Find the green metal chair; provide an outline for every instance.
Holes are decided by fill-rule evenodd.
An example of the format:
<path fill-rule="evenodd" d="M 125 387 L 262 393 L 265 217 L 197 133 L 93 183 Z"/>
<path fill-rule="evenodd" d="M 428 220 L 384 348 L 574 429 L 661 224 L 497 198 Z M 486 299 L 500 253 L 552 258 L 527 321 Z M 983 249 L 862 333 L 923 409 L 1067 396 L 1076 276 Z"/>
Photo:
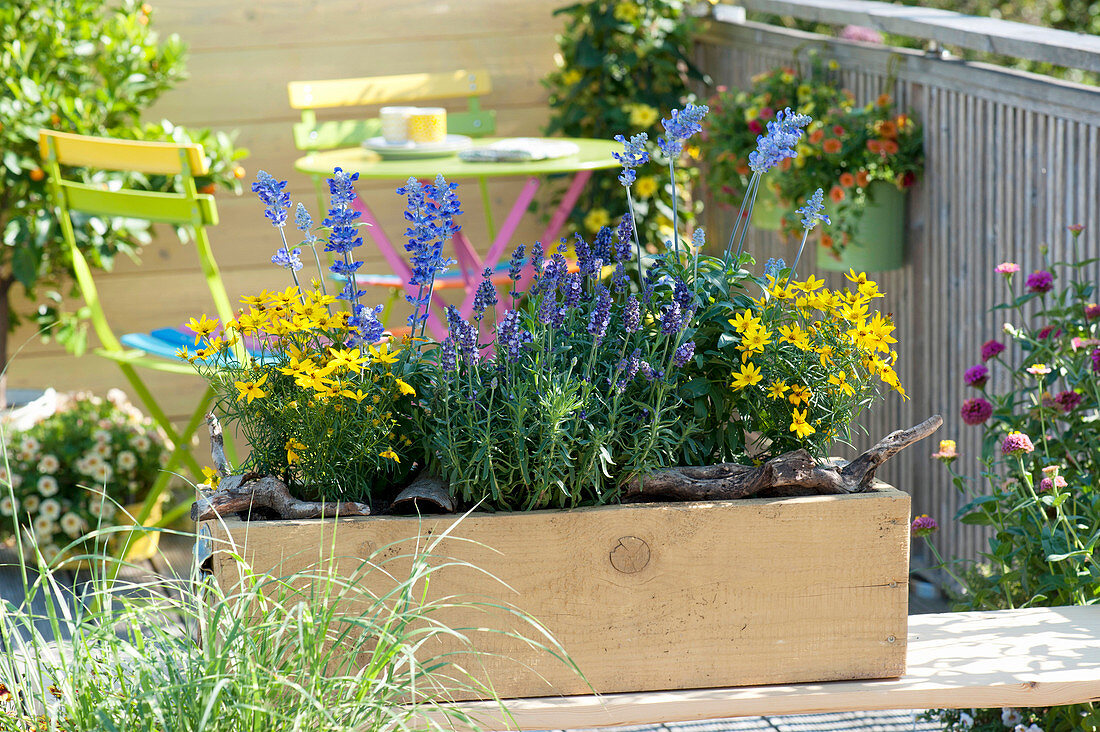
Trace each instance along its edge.
<path fill-rule="evenodd" d="M 177 431 L 138 373 L 138 368 L 196 376 L 193 366 L 175 356 L 176 348 L 192 341 L 182 328 L 175 327 L 118 337 L 108 322 L 88 262 L 76 244 L 71 213 L 76 211 L 99 216 L 123 217 L 190 227 L 203 273 L 222 325 L 234 316 L 205 228 L 217 224 L 218 218 L 214 197 L 197 193 L 194 177 L 208 172 L 201 145 L 120 140 L 40 130 L 39 145 L 62 232 L 71 253 L 76 280 L 90 314 L 92 326 L 101 344 L 96 353 L 115 362 L 148 412 L 173 443 L 168 463 L 156 480 L 137 520 L 142 523 L 172 476 L 172 471 L 181 461 L 197 480 L 203 471 L 189 450 L 191 439 L 202 423 L 214 391 L 209 386 L 184 428 Z M 74 168 L 127 171 L 178 177 L 183 193 L 163 193 L 127 189 L 109 190 L 66 177 L 66 172 Z"/>

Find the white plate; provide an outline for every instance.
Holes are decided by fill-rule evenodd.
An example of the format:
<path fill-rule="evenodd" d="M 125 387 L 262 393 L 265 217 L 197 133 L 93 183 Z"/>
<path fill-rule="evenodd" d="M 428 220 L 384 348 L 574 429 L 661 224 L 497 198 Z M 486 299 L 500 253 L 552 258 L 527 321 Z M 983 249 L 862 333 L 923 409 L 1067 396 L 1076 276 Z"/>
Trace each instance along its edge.
<path fill-rule="evenodd" d="M 387 142 L 382 136 L 372 137 L 362 143 L 364 148 L 376 152 L 385 159 L 418 159 L 451 156 L 472 146 L 472 140 L 469 136 L 457 135 L 447 135 L 443 143 L 429 144 L 419 144 L 411 142 L 394 144 Z"/>

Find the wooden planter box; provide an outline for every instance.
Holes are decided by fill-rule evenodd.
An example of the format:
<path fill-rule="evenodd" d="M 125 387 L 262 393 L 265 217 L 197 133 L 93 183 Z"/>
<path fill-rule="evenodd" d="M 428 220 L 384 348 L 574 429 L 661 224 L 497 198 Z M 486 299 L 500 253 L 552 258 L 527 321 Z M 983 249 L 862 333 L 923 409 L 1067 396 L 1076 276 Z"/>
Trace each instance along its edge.
<path fill-rule="evenodd" d="M 513 605 L 545 624 L 588 680 L 552 656 L 497 632 L 476 635 L 479 649 L 495 655 L 481 659 L 499 698 L 736 686 L 901 676 L 905 672 L 910 496 L 881 484 L 864 494 L 712 502 L 644 504 L 506 514 L 473 514 L 463 519 L 453 534 L 473 542 L 445 540 L 435 554 L 465 560 L 487 571 L 513 589 L 465 568 L 446 569 L 432 578 L 432 595 L 478 596 Z M 328 520 L 207 523 L 215 542 L 232 540 L 255 570 L 285 575 L 315 565 L 319 546 L 334 546 L 337 557 L 363 558 L 398 541 L 404 545 L 385 550 L 388 555 L 410 552 L 416 535 L 438 534 L 458 519 L 454 517 L 380 517 Z M 444 618 L 451 627 L 508 626 L 508 620 L 477 610 L 459 609 Z M 215 550 L 212 570 L 224 589 L 231 590 L 238 570 L 227 553 Z M 513 622 L 510 627 L 529 636 L 531 630 Z"/>

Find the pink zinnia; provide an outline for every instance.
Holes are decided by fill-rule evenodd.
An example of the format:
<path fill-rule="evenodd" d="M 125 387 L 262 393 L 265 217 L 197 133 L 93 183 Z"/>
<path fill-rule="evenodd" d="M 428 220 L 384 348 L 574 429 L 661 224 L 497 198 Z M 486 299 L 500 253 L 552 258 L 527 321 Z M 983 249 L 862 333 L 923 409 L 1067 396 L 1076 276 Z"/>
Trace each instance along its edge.
<path fill-rule="evenodd" d="M 1064 488 L 1068 486 L 1067 481 L 1061 476 L 1054 476 L 1053 478 L 1049 477 L 1044 477 L 1040 482 L 1039 490 L 1042 492 L 1048 491 L 1054 488 Z"/>
<path fill-rule="evenodd" d="M 911 522 L 911 532 L 913 536 L 922 537 L 930 535 L 938 529 L 938 525 L 936 521 L 927 515 L 919 515 Z"/>
<path fill-rule="evenodd" d="M 1100 372 L 1100 348 L 1097 348 L 1092 351 L 1091 357 L 1093 364 L 1092 370 L 1095 372 Z"/>
<path fill-rule="evenodd" d="M 1006 436 L 1002 443 L 1001 447 L 1003 455 L 1020 455 L 1033 452 L 1035 448 L 1029 437 L 1021 432 L 1015 431 Z"/>
<path fill-rule="evenodd" d="M 1079 236 L 1083 231 L 1086 225 L 1078 223 L 1076 224 L 1072 224 L 1067 226 L 1067 230 L 1075 237 Z"/>
<path fill-rule="evenodd" d="M 987 383 L 990 373 L 987 367 L 981 364 L 978 364 L 967 369 L 964 374 L 964 380 L 966 385 L 977 388 L 981 388 Z"/>
<path fill-rule="evenodd" d="M 1014 274 L 1020 271 L 1020 268 L 1018 264 L 1011 262 L 1003 262 L 995 267 L 995 272 L 1010 278 Z"/>
<path fill-rule="evenodd" d="M 751 120 L 748 124 L 749 131 L 755 134 L 760 134 L 764 129 L 762 124 L 757 120 Z"/>
<path fill-rule="evenodd" d="M 988 361 L 1000 354 L 1006 349 L 1005 345 L 995 340 L 989 340 L 981 347 L 981 357 L 983 361 Z"/>
<path fill-rule="evenodd" d="M 961 418 L 967 425 L 974 426 L 982 424 L 992 416 L 993 410 L 992 404 L 982 397 L 968 399 L 964 402 L 961 409 Z"/>
<path fill-rule="evenodd" d="M 1051 334 L 1054 329 L 1054 326 L 1045 326 L 1038 334 L 1038 338 L 1042 340 L 1048 338 Z M 1055 332 L 1053 334 L 1055 338 L 1060 336 L 1062 332 L 1060 328 Z"/>
<path fill-rule="evenodd" d="M 1049 272 L 1042 270 L 1037 270 L 1027 277 L 1026 286 L 1029 291 L 1042 294 L 1050 291 L 1053 287 L 1053 275 Z"/>
<path fill-rule="evenodd" d="M 1089 303 L 1085 308 L 1085 315 L 1086 319 L 1094 319 L 1100 316 L 1100 305 L 1093 303 Z"/>
<path fill-rule="evenodd" d="M 1083 395 L 1073 390 L 1059 392 L 1054 398 L 1061 408 L 1063 412 L 1068 413 L 1080 405 L 1083 400 Z"/>
<path fill-rule="evenodd" d="M 868 43 L 882 44 L 884 41 L 883 36 L 877 31 L 871 28 L 857 25 L 847 25 L 841 31 L 839 37 L 845 40 L 856 41 Z"/>

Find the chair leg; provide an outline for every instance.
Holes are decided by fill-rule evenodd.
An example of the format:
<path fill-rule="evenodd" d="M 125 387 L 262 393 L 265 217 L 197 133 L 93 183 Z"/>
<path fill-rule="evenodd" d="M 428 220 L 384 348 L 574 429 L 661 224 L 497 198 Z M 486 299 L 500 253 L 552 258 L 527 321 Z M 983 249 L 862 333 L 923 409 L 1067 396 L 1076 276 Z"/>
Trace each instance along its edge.
<path fill-rule="evenodd" d="M 175 448 L 188 447 L 183 438 L 175 429 L 168 418 L 152 395 L 148 388 L 131 365 L 120 362 L 119 367 L 150 415 L 164 431 Z M 201 467 L 191 454 L 189 449 L 184 449 L 180 455 L 188 468 L 196 478 L 202 475 Z"/>

